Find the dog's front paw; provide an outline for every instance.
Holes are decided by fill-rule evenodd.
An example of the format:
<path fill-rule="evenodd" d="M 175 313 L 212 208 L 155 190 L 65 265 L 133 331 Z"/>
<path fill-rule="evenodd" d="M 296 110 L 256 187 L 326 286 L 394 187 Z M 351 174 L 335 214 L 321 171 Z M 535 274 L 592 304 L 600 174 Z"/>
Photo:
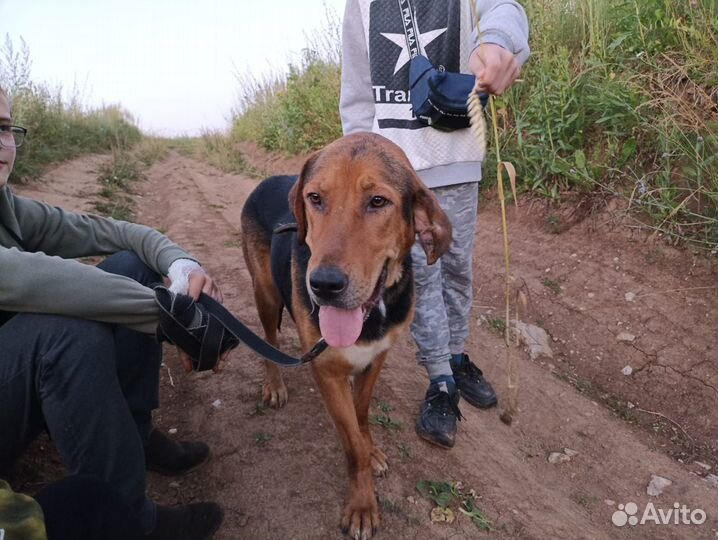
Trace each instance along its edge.
<path fill-rule="evenodd" d="M 371 497 L 363 498 L 355 497 L 352 501 L 348 503 L 344 510 L 341 521 L 341 527 L 343 532 L 349 535 L 349 537 L 355 540 L 365 540 L 373 537 L 377 530 L 380 524 L 380 518 L 376 498 L 372 492 Z"/>
<path fill-rule="evenodd" d="M 378 447 L 374 446 L 370 453 L 371 464 L 374 476 L 385 476 L 387 473 L 389 468 L 388 459 L 385 453 L 381 450 Z"/>
<path fill-rule="evenodd" d="M 280 380 L 279 382 L 266 382 L 263 384 L 262 397 L 263 403 L 272 407 L 273 408 L 281 408 L 288 402 L 288 392 L 284 382 Z"/>

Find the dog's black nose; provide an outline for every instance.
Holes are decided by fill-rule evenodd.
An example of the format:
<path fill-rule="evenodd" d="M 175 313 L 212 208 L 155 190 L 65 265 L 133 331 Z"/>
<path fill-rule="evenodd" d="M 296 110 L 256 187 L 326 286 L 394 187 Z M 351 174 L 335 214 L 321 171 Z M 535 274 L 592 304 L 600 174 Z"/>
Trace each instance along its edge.
<path fill-rule="evenodd" d="M 321 299 L 326 300 L 334 299 L 346 289 L 348 285 L 348 276 L 338 269 L 333 267 L 320 267 L 313 271 L 310 276 L 309 282 L 313 293 Z"/>

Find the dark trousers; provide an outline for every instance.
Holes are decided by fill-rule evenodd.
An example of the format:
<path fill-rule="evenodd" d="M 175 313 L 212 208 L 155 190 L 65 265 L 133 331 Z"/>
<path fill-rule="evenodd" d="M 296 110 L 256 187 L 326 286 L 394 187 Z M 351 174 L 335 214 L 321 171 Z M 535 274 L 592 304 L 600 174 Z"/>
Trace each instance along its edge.
<path fill-rule="evenodd" d="M 5 321 L 0 328 L 0 468 L 8 467 L 43 429 L 47 429 L 71 474 L 85 474 L 98 477 L 110 483 L 142 519 L 145 530 L 152 526 L 154 506 L 145 496 L 145 477 L 144 444 L 151 429 L 151 411 L 158 406 L 158 388 L 161 347 L 153 337 L 123 327 L 55 315 L 22 313 L 11 316 L 5 312 Z M 143 264 L 134 253 L 120 252 L 108 258 L 98 266 L 108 272 L 127 276 L 145 285 L 161 282 L 161 277 Z"/>

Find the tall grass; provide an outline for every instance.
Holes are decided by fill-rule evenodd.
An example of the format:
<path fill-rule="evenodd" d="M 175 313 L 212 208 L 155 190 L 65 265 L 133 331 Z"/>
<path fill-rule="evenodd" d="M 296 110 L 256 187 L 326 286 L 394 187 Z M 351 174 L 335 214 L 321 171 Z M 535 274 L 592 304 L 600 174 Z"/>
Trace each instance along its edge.
<path fill-rule="evenodd" d="M 607 196 L 623 198 L 636 226 L 652 228 L 674 241 L 685 241 L 716 250 L 718 245 L 718 109 L 718 15 L 715 0 L 522 0 L 530 20 L 532 57 L 522 71 L 522 79 L 499 102 L 502 155 L 517 165 L 522 189 L 554 201 L 564 201 L 567 194 L 585 194 L 598 201 Z M 289 75 L 262 79 L 240 78 L 242 98 L 234 119 L 232 137 L 255 141 L 268 150 L 296 153 L 319 147 L 341 134 L 338 110 L 339 84 L 339 24 L 331 19 L 322 46 L 309 45 L 300 64 L 290 68 Z M 490 156 L 485 170 L 496 167 Z"/>
<path fill-rule="evenodd" d="M 238 148 L 234 139 L 218 132 L 208 131 L 202 134 L 200 138 L 196 140 L 194 147 L 194 156 L 198 157 L 213 166 L 225 172 L 232 173 L 241 173 L 253 177 L 259 177 L 263 175 L 255 170 L 252 165 L 248 162 L 242 151 Z"/>
<path fill-rule="evenodd" d="M 526 189 L 558 201 L 568 191 L 605 192 L 624 197 L 637 216 L 645 216 L 644 225 L 660 231 L 675 240 L 685 240 L 714 248 L 718 242 L 718 142 L 717 135 L 718 42 L 715 34 L 718 22 L 715 3 L 711 0 L 526 0 L 525 4 L 532 28 L 532 57 L 522 74 L 525 83 L 515 85 L 503 101 L 505 125 L 501 152 L 517 165 Z"/>
<path fill-rule="evenodd" d="M 95 210 L 100 214 L 120 220 L 132 221 L 134 216 L 133 184 L 144 177 L 141 169 L 147 163 L 140 160 L 138 156 L 123 149 L 115 148 L 112 152 L 111 159 L 100 166 L 97 171 L 98 175 L 97 179 L 101 187 L 98 195 L 102 198 L 94 204 Z M 147 154 L 151 157 L 158 154 Z"/>
<path fill-rule="evenodd" d="M 33 82 L 31 78 L 31 63 L 29 49 L 21 39 L 20 49 L 15 48 L 8 36 L 0 51 L 0 85 L 10 96 L 14 122 L 28 129 L 26 141 L 19 151 L 13 174 L 15 180 L 20 181 L 40 175 L 43 167 L 52 162 L 69 159 L 84 153 L 99 152 L 114 149 L 127 149 L 141 140 L 141 134 L 132 117 L 118 106 L 114 105 L 94 109 L 84 106 L 76 95 L 68 100 L 63 99 L 61 89 L 52 89 L 46 85 Z"/>
<path fill-rule="evenodd" d="M 339 113 L 340 65 L 340 25 L 335 15 L 327 11 L 325 28 L 311 36 L 299 63 L 290 65 L 287 74 L 277 74 L 259 78 L 249 75 L 238 75 L 241 96 L 234 114 L 231 138 L 256 141 L 263 148 L 288 154 L 298 154 L 319 148 L 342 134 Z"/>

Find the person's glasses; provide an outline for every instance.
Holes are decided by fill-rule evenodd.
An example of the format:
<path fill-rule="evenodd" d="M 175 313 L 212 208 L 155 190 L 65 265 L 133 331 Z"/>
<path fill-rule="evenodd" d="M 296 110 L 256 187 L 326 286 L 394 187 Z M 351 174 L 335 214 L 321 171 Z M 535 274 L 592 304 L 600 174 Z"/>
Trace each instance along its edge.
<path fill-rule="evenodd" d="M 16 148 L 22 146 L 27 132 L 27 129 L 18 126 L 6 125 L 0 125 L 0 146 L 10 147 L 14 147 Z"/>

